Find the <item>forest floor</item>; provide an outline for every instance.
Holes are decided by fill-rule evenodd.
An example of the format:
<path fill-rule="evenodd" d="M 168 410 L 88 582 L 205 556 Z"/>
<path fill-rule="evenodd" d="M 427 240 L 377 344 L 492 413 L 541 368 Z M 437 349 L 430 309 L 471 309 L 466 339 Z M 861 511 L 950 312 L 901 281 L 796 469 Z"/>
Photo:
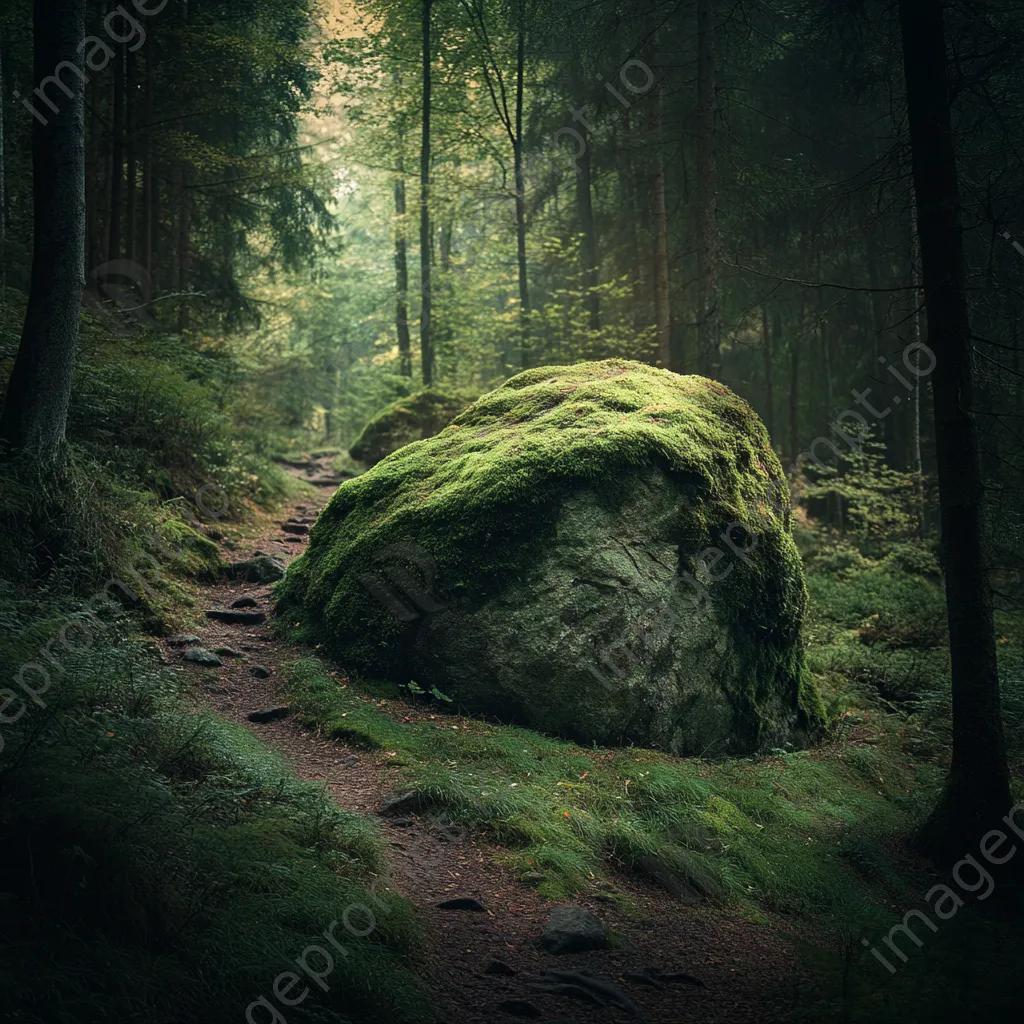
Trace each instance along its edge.
<path fill-rule="evenodd" d="M 376 816 L 389 853 L 390 873 L 385 885 L 412 903 L 426 933 L 425 961 L 415 966 L 430 989 L 439 1017 L 455 1024 L 485 1024 L 531 1018 L 561 1024 L 639 1019 L 658 1024 L 681 1024 L 692 1021 L 750 1024 L 792 1020 L 807 976 L 798 963 L 788 921 L 754 921 L 697 897 L 677 900 L 645 877 L 611 876 L 610 893 L 579 897 L 577 901 L 613 930 L 616 940 L 610 949 L 555 956 L 544 951 L 538 942 L 554 906 L 508 868 L 504 851 L 481 834 L 451 829 L 428 817 L 380 814 L 381 803 L 398 789 L 388 750 L 368 750 L 318 736 L 293 715 L 260 724 L 248 720 L 251 713 L 283 704 L 281 667 L 310 653 L 275 636 L 271 623 L 272 585 L 225 581 L 195 588 L 197 611 L 251 597 L 268 617 L 262 624 L 233 624 L 202 618 L 186 631 L 199 637 L 192 645 L 210 650 L 231 647 L 239 656 L 222 655 L 223 667 L 209 668 L 183 661 L 185 645 L 160 638 L 165 661 L 183 667 L 195 681 L 195 699 L 226 719 L 243 725 L 280 752 L 299 778 L 324 785 L 342 809 Z M 287 563 L 303 551 L 309 538 L 281 531 L 283 521 L 312 520 L 333 493 L 334 481 L 314 487 L 315 494 L 296 500 L 222 554 L 229 561 L 262 552 Z M 625 1006 L 593 1005 L 579 986 L 554 993 L 549 986 L 566 982 L 544 973 L 551 970 L 588 973 L 615 984 L 629 997 Z M 429 707 L 388 700 L 388 713 L 405 722 L 417 717 L 441 717 L 458 729 L 461 716 L 429 714 Z M 478 901 L 483 910 L 441 909 L 440 903 L 459 897 Z M 292 473 L 306 481 L 327 471 L 326 461 Z M 250 674 L 257 665 L 270 672 L 265 679 Z"/>

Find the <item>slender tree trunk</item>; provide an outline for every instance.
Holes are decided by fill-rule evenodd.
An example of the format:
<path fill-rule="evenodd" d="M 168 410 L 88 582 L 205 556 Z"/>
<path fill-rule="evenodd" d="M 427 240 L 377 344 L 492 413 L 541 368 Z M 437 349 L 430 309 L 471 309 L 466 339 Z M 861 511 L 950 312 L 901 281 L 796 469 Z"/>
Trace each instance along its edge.
<path fill-rule="evenodd" d="M 925 385 L 924 380 L 919 380 L 910 397 L 910 470 L 920 481 L 923 471 L 921 444 L 921 392 Z M 920 357 L 922 337 L 921 322 L 924 294 L 918 285 L 911 293 L 912 310 L 910 322 L 911 330 L 911 342 L 915 347 L 911 360 L 917 374 L 920 369 Z M 920 247 L 917 232 L 912 227 L 910 242 L 911 257 L 910 262 L 912 283 L 920 282 Z"/>
<path fill-rule="evenodd" d="M 431 62 L 432 49 L 431 36 L 432 0 L 422 0 L 422 130 L 420 172 L 420 252 L 421 274 L 421 357 L 423 384 L 430 385 L 433 380 L 433 366 L 431 280 L 431 244 L 430 193 L 431 167 L 431 93 L 432 85 Z"/>
<path fill-rule="evenodd" d="M 180 333 L 189 327 L 189 303 L 184 294 L 188 288 L 190 252 L 189 248 L 191 224 L 191 203 L 189 189 L 189 170 L 187 162 L 181 155 L 176 163 L 175 174 L 175 198 L 177 217 L 175 248 L 176 280 L 176 289 L 182 296 L 179 300 L 177 326 Z M 180 19 L 182 26 L 181 46 L 183 55 L 187 53 L 188 47 L 187 27 L 189 19 L 188 0 L 180 0 Z"/>
<path fill-rule="evenodd" d="M 514 149 L 515 198 L 518 276 L 520 303 L 521 329 L 522 334 L 520 358 L 521 367 L 525 369 L 529 365 L 530 331 L 530 304 L 526 240 L 526 187 L 523 157 L 524 149 L 523 124 L 525 59 L 525 30 L 523 4 L 520 0 L 519 11 L 519 25 L 517 38 L 516 105 L 515 140 Z"/>
<path fill-rule="evenodd" d="M 4 109 L 7 102 L 4 77 L 5 37 L 2 24 L 0 27 L 0 302 L 4 301 L 6 285 L 6 172 L 4 140 Z"/>
<path fill-rule="evenodd" d="M 126 58 L 125 129 L 126 133 L 125 155 L 126 163 L 126 224 L 124 236 L 125 258 L 132 262 L 135 258 L 135 245 L 137 234 L 136 214 L 137 158 L 136 124 L 137 118 L 136 98 L 137 80 L 137 64 L 135 52 L 127 51 Z"/>
<path fill-rule="evenodd" d="M 88 129 L 86 135 L 86 256 L 87 266 L 91 271 L 102 263 L 103 242 L 101 238 L 100 217 L 101 196 L 103 192 L 103 152 L 98 110 L 99 100 L 99 90 L 94 86 L 90 96 L 88 120 Z"/>
<path fill-rule="evenodd" d="M 156 43 L 150 40 L 150 48 L 145 55 L 144 106 L 146 127 L 144 132 L 143 183 L 143 232 L 142 251 L 143 263 L 149 275 L 149 283 L 152 293 L 156 292 L 156 269 L 154 255 L 154 246 L 156 242 L 158 218 L 157 205 L 159 187 L 155 173 L 155 159 L 153 137 L 154 99 L 154 68 L 156 60 Z"/>
<path fill-rule="evenodd" d="M 880 270 L 882 255 L 877 236 L 877 228 L 868 224 L 865 228 L 866 251 L 869 275 L 871 315 L 872 327 L 871 366 L 876 375 L 871 388 L 880 396 L 878 404 L 881 408 L 889 404 L 885 399 L 889 392 L 889 377 L 881 375 L 879 357 L 888 337 L 886 326 L 887 311 L 881 290 L 883 282 Z M 882 438 L 886 446 L 887 458 L 890 464 L 898 464 L 899 454 L 896 449 L 896 430 L 897 414 L 885 416 L 882 422 Z M 885 283 L 889 283 L 888 276 Z"/>
<path fill-rule="evenodd" d="M 899 5 L 914 186 L 930 347 L 936 361 L 932 376 L 943 559 L 950 639 L 953 722 L 952 758 L 944 795 L 921 835 L 923 846 L 935 856 L 959 856 L 999 822 L 1012 805 L 1001 715 L 992 600 L 983 544 L 983 496 L 978 436 L 972 413 L 973 386 L 970 353 L 971 346 L 959 190 L 951 122 L 943 7 L 934 0 L 900 0 Z"/>
<path fill-rule="evenodd" d="M 720 247 L 717 218 L 717 176 L 715 116 L 716 112 L 715 15 L 715 0 L 697 0 L 697 111 L 696 115 L 698 274 L 698 346 L 699 374 L 716 379 L 722 374 L 718 326 L 718 264 Z"/>
<path fill-rule="evenodd" d="M 175 249 L 175 259 L 176 273 L 175 286 L 180 295 L 178 309 L 178 331 L 187 330 L 189 323 L 189 308 L 185 293 L 188 287 L 189 265 L 190 205 L 187 170 L 184 161 L 178 161 L 175 173 L 175 198 L 177 209 L 177 219 Z"/>
<path fill-rule="evenodd" d="M 801 322 L 795 330 L 791 329 L 790 342 L 790 383 L 789 406 L 789 444 L 791 463 L 795 465 L 798 461 L 800 453 L 799 434 L 799 367 Z"/>
<path fill-rule="evenodd" d="M 409 324 L 408 287 L 407 225 L 406 218 L 407 209 L 404 170 L 404 158 L 400 152 L 394 188 L 396 218 L 395 241 L 395 259 L 397 296 L 395 317 L 400 359 L 400 371 L 404 376 L 412 377 L 411 333 Z"/>
<path fill-rule="evenodd" d="M 663 105 L 659 83 L 652 101 L 653 122 L 652 135 L 654 169 L 652 188 L 652 196 L 654 228 L 654 258 L 653 275 L 655 316 L 658 362 L 661 367 L 670 370 L 674 369 L 671 350 L 671 307 L 666 177 L 663 140 Z"/>
<path fill-rule="evenodd" d="M 153 191 L 155 183 L 153 177 L 153 68 L 154 54 L 152 49 L 145 54 L 145 72 L 142 82 L 144 94 L 142 102 L 142 115 L 145 125 L 142 131 L 142 211 L 141 236 L 139 253 L 142 261 L 142 265 L 150 276 L 150 284 L 153 285 Z"/>
<path fill-rule="evenodd" d="M 762 304 L 762 333 L 763 365 L 765 389 L 765 424 L 770 437 L 774 438 L 774 392 L 773 369 L 773 343 L 767 305 Z"/>
<path fill-rule="evenodd" d="M 599 265 L 596 232 L 592 198 L 591 167 L 591 148 L 589 142 L 589 135 L 585 135 L 587 144 L 583 154 L 578 161 L 579 172 L 576 177 L 577 204 L 581 238 L 581 262 L 583 273 L 583 283 L 586 290 L 585 304 L 588 314 L 588 323 L 590 331 L 599 332 L 600 325 Z"/>
<path fill-rule="evenodd" d="M 589 329 L 596 334 L 600 329 L 599 258 L 592 194 L 591 138 L 586 121 L 581 119 L 579 123 L 584 144 L 582 153 L 576 162 L 577 172 L 575 177 L 577 220 L 581 242 L 580 249 L 580 263 L 585 294 L 584 303 L 587 311 Z M 572 65 L 572 84 L 574 93 L 578 96 L 587 96 L 582 69 L 578 55 L 574 53 Z M 614 150 L 614 136 L 610 142 Z M 611 155 L 614 166 L 615 152 Z"/>
<path fill-rule="evenodd" d="M 121 242 L 124 158 L 125 66 L 125 44 L 118 44 L 116 48 L 116 56 L 112 63 L 113 75 L 113 97 L 111 141 L 110 214 L 107 258 L 111 261 L 119 259 L 121 254 Z"/>
<path fill-rule="evenodd" d="M 641 330 L 651 322 L 645 312 L 643 267 L 645 262 L 642 258 L 638 226 L 642 221 L 637 195 L 635 162 L 631 150 L 627 145 L 624 150 L 624 160 L 619 173 L 627 234 L 628 252 L 626 272 L 630 278 L 633 304 L 632 321 L 635 330 Z M 631 137 L 630 117 L 628 110 L 623 117 L 623 136 L 628 141 Z"/>
<path fill-rule="evenodd" d="M 59 112 L 48 118 L 48 125 L 34 120 L 32 139 L 34 232 L 30 290 L 23 332 L 0 416 L 0 436 L 15 449 L 24 449 L 45 460 L 53 457 L 63 444 L 79 330 L 80 309 L 84 283 L 85 196 L 84 191 L 84 66 L 80 47 L 85 35 L 85 0 L 36 0 L 33 13 L 34 53 L 33 79 L 39 82 L 62 66 L 62 79 L 72 95 L 61 101 Z"/>

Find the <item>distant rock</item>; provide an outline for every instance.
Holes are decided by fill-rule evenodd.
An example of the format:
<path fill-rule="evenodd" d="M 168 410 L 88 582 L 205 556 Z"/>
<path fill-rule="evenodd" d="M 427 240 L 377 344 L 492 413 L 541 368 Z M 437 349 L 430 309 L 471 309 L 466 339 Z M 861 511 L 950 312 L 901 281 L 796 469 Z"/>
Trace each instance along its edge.
<path fill-rule="evenodd" d="M 198 647 L 191 647 L 186 650 L 184 654 L 184 660 L 204 666 L 213 667 L 219 667 L 223 665 L 221 658 L 211 651 Z"/>
<path fill-rule="evenodd" d="M 300 535 L 305 535 L 309 533 L 309 525 L 307 524 L 294 521 L 288 521 L 281 524 L 281 529 L 283 532 Z"/>
<path fill-rule="evenodd" d="M 166 642 L 170 645 L 175 646 L 184 646 L 197 644 L 201 639 L 198 635 L 190 633 L 174 634 L 167 638 Z"/>
<path fill-rule="evenodd" d="M 541 939 L 541 944 L 547 952 L 557 955 L 608 948 L 609 940 L 606 928 L 596 917 L 584 908 L 576 905 L 555 907 Z"/>
<path fill-rule="evenodd" d="M 226 564 L 223 569 L 224 575 L 231 580 L 238 580 L 251 583 L 264 583 L 275 582 L 283 577 L 285 570 L 284 564 L 276 559 L 261 553 L 248 560 L 240 561 Z"/>
<path fill-rule="evenodd" d="M 235 600 L 231 603 L 230 608 L 235 609 L 254 608 L 258 607 L 258 602 L 253 597 L 245 596 Z"/>
<path fill-rule="evenodd" d="M 266 614 L 261 611 L 244 610 L 215 607 L 205 612 L 207 618 L 231 624 L 259 624 L 266 621 Z"/>
<path fill-rule="evenodd" d="M 431 387 L 394 402 L 378 413 L 364 429 L 350 450 L 352 458 L 372 466 L 400 448 L 414 441 L 434 436 L 471 404 L 472 399 L 468 394 L 446 391 Z"/>
<path fill-rule="evenodd" d="M 378 808 L 378 814 L 385 816 L 391 815 L 398 816 L 415 812 L 422 807 L 424 801 L 421 794 L 415 791 L 405 791 L 390 794 L 383 799 Z"/>
<path fill-rule="evenodd" d="M 285 718 L 290 714 L 290 708 L 287 706 L 277 706 L 273 707 L 268 707 L 251 713 L 247 716 L 250 721 L 262 724 Z"/>
<path fill-rule="evenodd" d="M 214 648 L 214 654 L 215 654 L 221 657 L 241 658 L 245 656 L 240 651 L 228 646 L 221 646 Z"/>
<path fill-rule="evenodd" d="M 263 666 L 254 666 L 250 668 L 250 675 L 256 678 L 263 679 L 269 678 L 271 674 L 269 670 Z"/>

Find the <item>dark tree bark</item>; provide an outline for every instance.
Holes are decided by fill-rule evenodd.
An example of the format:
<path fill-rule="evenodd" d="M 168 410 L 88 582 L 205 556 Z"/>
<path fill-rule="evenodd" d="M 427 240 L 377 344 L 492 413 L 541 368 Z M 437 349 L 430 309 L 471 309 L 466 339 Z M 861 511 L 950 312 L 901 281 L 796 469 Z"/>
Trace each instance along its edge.
<path fill-rule="evenodd" d="M 668 226 L 665 165 L 662 132 L 663 103 L 659 84 L 653 102 L 653 166 L 652 198 L 654 226 L 653 282 L 658 362 L 665 369 L 673 369 L 671 355 L 671 309 Z"/>
<path fill-rule="evenodd" d="M 577 162 L 579 172 L 576 176 L 577 211 L 581 236 L 581 262 L 586 298 L 585 302 L 590 330 L 596 332 L 600 330 L 600 296 L 597 290 L 599 283 L 599 259 L 592 196 L 591 167 L 591 148 L 589 135 L 584 128 L 585 147 L 584 152 Z"/>
<path fill-rule="evenodd" d="M 181 296 L 178 307 L 177 327 L 179 331 L 184 331 L 188 328 L 190 320 L 190 310 L 186 293 L 188 288 L 190 264 L 191 202 L 189 184 L 189 165 L 184 156 L 180 156 L 175 166 L 174 197 L 177 215 L 175 249 L 176 287 Z M 189 11 L 188 0 L 180 0 L 180 19 L 182 26 L 181 47 L 183 56 L 188 52 L 187 26 L 189 19 Z"/>
<path fill-rule="evenodd" d="M 135 259 L 137 188 L 136 92 L 137 84 L 137 65 L 135 53 L 128 51 L 126 55 L 126 68 L 125 115 L 124 119 L 125 131 L 125 156 L 126 168 L 125 185 L 126 195 L 124 245 L 125 258 L 130 261 Z"/>
<path fill-rule="evenodd" d="M 431 62 L 432 47 L 431 36 L 432 0 L 422 0 L 422 132 L 420 162 L 420 252 L 421 274 L 421 359 L 423 383 L 429 386 L 433 380 L 432 308 L 431 295 L 431 238 L 432 234 L 430 210 L 431 156 L 431 93 L 432 85 Z"/>
<path fill-rule="evenodd" d="M 524 158 L 523 116 L 526 36 L 524 3 L 520 0 L 517 41 L 516 102 L 514 145 L 515 203 L 516 214 L 517 258 L 522 338 L 521 345 L 520 362 L 523 369 L 528 366 L 530 337 L 529 325 L 531 308 L 529 290 L 526 239 L 526 184 L 524 174 Z"/>
<path fill-rule="evenodd" d="M 144 126 L 141 136 L 142 192 L 142 208 L 140 248 L 140 254 L 142 265 L 150 276 L 151 288 L 153 279 L 153 227 L 154 189 L 155 185 L 152 137 L 153 105 L 153 63 L 155 58 L 152 48 L 145 55 L 145 67 L 143 83 L 143 114 Z M 151 40 L 150 47 L 156 46 Z"/>
<path fill-rule="evenodd" d="M 404 173 L 404 159 L 400 152 L 394 188 L 395 208 L 396 214 L 395 251 L 396 284 L 397 294 L 395 319 L 400 358 L 400 372 L 407 377 L 412 377 L 411 334 L 409 324 L 408 291 L 408 268 L 406 222 L 407 205 L 406 200 L 406 187 Z"/>
<path fill-rule="evenodd" d="M 2 26 L 0 26 L 0 301 L 4 300 L 6 285 L 6 186 L 6 171 L 4 141 L 4 108 L 7 102 L 6 95 L 4 77 L 5 40 Z"/>
<path fill-rule="evenodd" d="M 774 438 L 774 391 L 773 368 L 773 341 L 767 304 L 762 304 L 762 347 L 765 394 L 765 425 L 771 438 Z"/>
<path fill-rule="evenodd" d="M 796 466 L 801 451 L 799 441 L 799 389 L 800 323 L 796 329 L 791 329 L 790 348 L 790 383 L 789 406 L 789 447 L 791 464 Z"/>
<path fill-rule="evenodd" d="M 983 494 L 977 429 L 972 414 L 973 386 L 970 353 L 971 346 L 959 190 L 951 121 L 943 7 L 935 0 L 900 0 L 899 4 L 914 185 L 930 348 L 936 360 L 932 379 L 941 524 L 941 537 L 950 639 L 953 718 L 953 755 L 943 796 L 921 834 L 922 847 L 935 856 L 959 855 L 999 822 L 1012 805 L 1001 715 L 991 590 L 985 568 L 982 510 Z"/>
<path fill-rule="evenodd" d="M 717 172 L 715 116 L 716 112 L 715 23 L 715 0 L 697 0 L 697 111 L 696 116 L 698 275 L 698 373 L 717 380 L 721 374 L 721 361 L 718 326 L 718 266 L 720 248 L 717 217 Z"/>
<path fill-rule="evenodd" d="M 34 120 L 32 142 L 34 233 L 30 291 L 22 335 L 0 419 L 0 438 L 43 459 L 51 459 L 63 444 L 79 330 L 80 309 L 84 283 L 85 188 L 84 183 L 84 68 L 79 46 L 85 35 L 85 0 L 35 0 L 33 24 L 35 49 L 33 78 L 41 83 L 58 69 L 69 96 L 51 86 L 48 93 L 59 98 L 59 111 L 47 118 L 47 124 Z"/>
<path fill-rule="evenodd" d="M 107 259 L 111 261 L 119 259 L 121 254 L 121 239 L 124 157 L 125 70 L 125 45 L 121 44 L 116 46 L 116 56 L 112 63 L 113 75 L 113 98 L 111 134 L 110 213 L 108 247 Z"/>

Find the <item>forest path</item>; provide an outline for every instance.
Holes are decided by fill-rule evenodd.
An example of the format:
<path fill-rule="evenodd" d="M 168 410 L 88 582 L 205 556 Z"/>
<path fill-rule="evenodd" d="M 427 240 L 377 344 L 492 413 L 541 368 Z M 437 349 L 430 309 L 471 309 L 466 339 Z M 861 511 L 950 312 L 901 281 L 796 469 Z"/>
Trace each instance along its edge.
<path fill-rule="evenodd" d="M 609 896 L 581 897 L 576 900 L 626 940 L 618 948 L 557 956 L 544 952 L 537 942 L 554 907 L 501 862 L 504 851 L 481 834 L 450 828 L 438 820 L 412 815 L 377 817 L 389 854 L 390 872 L 385 885 L 410 900 L 427 932 L 426 956 L 416 967 L 429 988 L 439 1017 L 449 1024 L 497 1024 L 530 1018 L 553 1024 L 646 1020 L 654 1024 L 778 1024 L 792 1019 L 800 976 L 792 946 L 777 930 L 705 903 L 686 906 L 643 877 L 615 877 L 613 888 L 628 896 L 633 909 L 627 916 Z M 324 785 L 343 809 L 373 815 L 398 785 L 387 751 L 362 749 L 318 736 L 290 717 L 257 724 L 249 720 L 250 713 L 282 704 L 279 668 L 307 652 L 275 636 L 269 621 L 272 604 L 271 585 L 224 581 L 196 588 L 199 611 L 250 597 L 269 620 L 254 625 L 204 619 L 188 632 L 198 637 L 193 645 L 208 650 L 232 647 L 240 656 L 222 655 L 223 666 L 211 669 L 182 660 L 187 645 L 160 638 L 166 661 L 184 668 L 195 679 L 197 700 L 226 719 L 242 724 L 279 752 L 300 778 Z M 295 501 L 244 548 L 222 551 L 225 560 L 237 560 L 261 552 L 287 562 L 304 551 L 309 536 L 282 532 L 281 522 L 313 520 L 337 485 L 321 463 L 289 466 L 296 478 L 319 481 L 316 496 Z M 637 1009 L 588 1003 L 586 991 L 561 994 L 531 988 L 547 970 L 588 972 L 621 988 Z M 681 972 L 699 978 L 704 988 L 678 981 L 651 982 L 650 974 Z M 478 900 L 484 911 L 440 909 L 438 903 L 460 897 Z M 389 710 L 403 718 L 402 704 L 389 700 Z M 250 674 L 254 666 L 268 670 L 266 679 Z"/>

